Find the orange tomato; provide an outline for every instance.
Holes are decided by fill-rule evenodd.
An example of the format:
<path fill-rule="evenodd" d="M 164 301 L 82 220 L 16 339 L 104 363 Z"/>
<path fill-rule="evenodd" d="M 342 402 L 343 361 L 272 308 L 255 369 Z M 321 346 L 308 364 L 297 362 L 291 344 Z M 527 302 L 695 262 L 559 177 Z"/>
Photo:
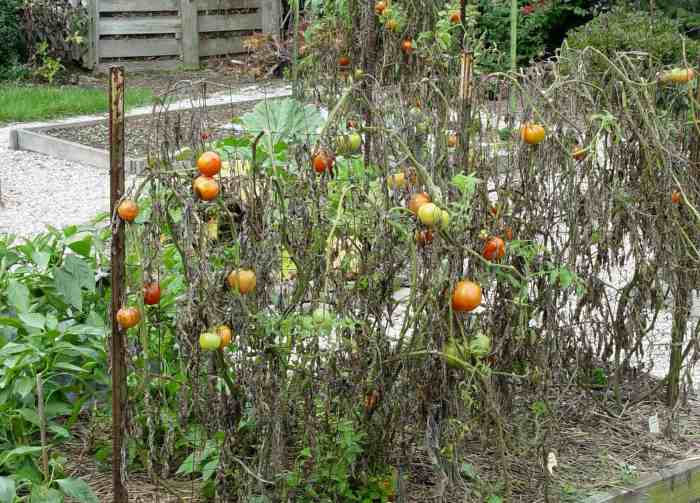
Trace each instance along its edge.
<path fill-rule="evenodd" d="M 365 411 L 369 414 L 373 412 L 376 408 L 378 404 L 380 396 L 379 392 L 376 390 L 372 390 L 368 392 L 368 393 L 365 399 Z"/>
<path fill-rule="evenodd" d="M 118 323 L 120 327 L 124 329 L 128 329 L 133 327 L 137 325 L 140 321 L 140 313 L 138 309 L 134 307 L 122 307 L 117 311 L 116 318 Z"/>
<path fill-rule="evenodd" d="M 423 204 L 431 202 L 430 196 L 425 192 L 415 193 L 409 198 L 408 207 L 412 213 L 417 214 L 419 209 Z"/>
<path fill-rule="evenodd" d="M 413 41 L 410 39 L 404 39 L 401 46 L 401 50 L 407 55 L 408 55 L 412 54 L 414 50 Z"/>
<path fill-rule="evenodd" d="M 671 200 L 673 204 L 680 204 L 682 199 L 682 196 L 679 190 L 674 190 L 671 195 Z"/>
<path fill-rule="evenodd" d="M 387 6 L 386 2 L 381 0 L 375 3 L 374 9 L 376 14 L 379 15 L 383 14 Z"/>
<path fill-rule="evenodd" d="M 448 142 L 448 147 L 455 148 L 458 144 L 458 138 L 457 134 L 453 133 L 448 136 L 447 144 Z"/>
<path fill-rule="evenodd" d="M 461 15 L 460 11 L 451 11 L 449 19 L 451 23 L 456 24 L 460 23 L 461 19 Z"/>
<path fill-rule="evenodd" d="M 345 56 L 341 56 L 338 60 L 338 63 L 340 67 L 347 67 L 349 66 L 351 62 L 349 57 Z"/>
<path fill-rule="evenodd" d="M 222 165 L 220 157 L 217 153 L 209 151 L 202 154 L 197 161 L 197 166 L 201 174 L 208 177 L 212 177 L 219 173 Z"/>
<path fill-rule="evenodd" d="M 233 336 L 231 329 L 225 325 L 221 325 L 216 328 L 215 333 L 219 336 L 221 340 L 220 347 L 222 350 L 230 344 L 232 340 L 232 334 Z"/>
<path fill-rule="evenodd" d="M 230 273 L 227 278 L 227 281 L 230 287 L 235 290 L 244 295 L 253 291 L 256 287 L 256 276 L 253 271 L 244 269 L 238 269 Z"/>
<path fill-rule="evenodd" d="M 120 218 L 125 221 L 129 222 L 133 222 L 137 216 L 139 212 L 139 208 L 137 204 L 133 201 L 128 199 L 121 202 L 117 208 L 117 212 Z"/>
<path fill-rule="evenodd" d="M 521 127 L 521 137 L 523 141 L 527 143 L 532 145 L 537 144 L 544 140 L 545 136 L 545 130 L 543 126 L 527 122 Z"/>
<path fill-rule="evenodd" d="M 201 175 L 194 180 L 194 188 L 195 194 L 203 200 L 210 201 L 216 198 L 219 193 L 219 184 L 212 178 L 207 176 Z"/>
<path fill-rule="evenodd" d="M 460 280 L 455 286 L 452 295 L 451 304 L 452 302 L 452 310 L 460 312 L 468 312 L 473 310 L 481 304 L 482 298 L 481 288 L 478 284 L 468 280 Z"/>
<path fill-rule="evenodd" d="M 333 158 L 323 151 L 318 151 L 312 158 L 312 165 L 314 170 L 319 174 L 323 173 L 331 168 L 333 164 Z"/>
<path fill-rule="evenodd" d="M 486 242 L 484 248 L 482 252 L 482 256 L 488 260 L 496 260 L 502 258 L 505 254 L 505 244 L 504 240 L 499 237 L 493 237 Z"/>

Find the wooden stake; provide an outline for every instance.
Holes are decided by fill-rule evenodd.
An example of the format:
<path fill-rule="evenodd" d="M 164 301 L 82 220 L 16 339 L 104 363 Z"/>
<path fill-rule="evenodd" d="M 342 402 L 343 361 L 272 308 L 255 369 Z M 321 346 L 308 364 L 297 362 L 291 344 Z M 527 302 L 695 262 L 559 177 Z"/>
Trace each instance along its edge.
<path fill-rule="evenodd" d="M 109 103 L 110 111 L 109 135 L 110 141 L 110 209 L 112 218 L 111 265 L 111 313 L 112 321 L 111 344 L 112 392 L 112 467 L 114 503 L 128 503 L 128 494 L 123 481 L 124 440 L 126 400 L 126 372 L 124 335 L 116 319 L 116 315 L 125 298 L 124 284 L 125 272 L 124 225 L 116 215 L 116 209 L 124 193 L 124 170 L 125 148 L 124 131 L 125 127 L 124 106 L 124 93 L 125 83 L 123 67 L 111 67 L 110 72 Z"/>

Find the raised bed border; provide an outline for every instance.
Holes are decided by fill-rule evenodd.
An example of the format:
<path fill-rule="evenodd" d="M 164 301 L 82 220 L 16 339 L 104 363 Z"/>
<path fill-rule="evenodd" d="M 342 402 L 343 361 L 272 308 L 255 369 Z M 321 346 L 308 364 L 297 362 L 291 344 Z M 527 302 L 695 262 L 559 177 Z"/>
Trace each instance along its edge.
<path fill-rule="evenodd" d="M 607 493 L 588 498 L 585 503 L 695 503 L 700 503 L 700 457 L 693 457 L 660 469 L 655 472 L 644 477 L 631 489 L 622 489 L 611 491 Z M 662 491 L 665 499 L 659 499 L 658 491 Z"/>
<path fill-rule="evenodd" d="M 84 164 L 102 169 L 108 170 L 110 166 L 109 157 L 109 151 L 92 147 L 46 134 L 48 130 L 64 129 L 78 127 L 91 126 L 102 123 L 108 120 L 106 116 L 102 118 L 44 125 L 24 128 L 20 127 L 11 129 L 9 133 L 9 150 L 31 151 L 58 158 L 66 161 Z M 292 96 L 290 90 L 272 92 L 261 97 L 229 101 L 208 105 L 207 108 L 214 109 L 236 105 Z M 125 172 L 130 175 L 135 175 L 141 172 L 146 167 L 147 161 L 145 157 L 134 158 L 126 156 L 125 161 Z M 152 117 L 153 111 L 144 113 L 127 114 L 126 119 Z M 174 111 L 191 110 L 191 107 L 179 106 L 175 105 L 169 110 Z"/>

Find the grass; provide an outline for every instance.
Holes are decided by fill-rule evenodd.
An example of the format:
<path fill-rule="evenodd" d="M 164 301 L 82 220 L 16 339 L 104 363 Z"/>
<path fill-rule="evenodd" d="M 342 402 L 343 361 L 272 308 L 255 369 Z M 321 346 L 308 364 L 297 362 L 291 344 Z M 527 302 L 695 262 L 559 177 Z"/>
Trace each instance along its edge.
<path fill-rule="evenodd" d="M 68 87 L 35 86 L 11 84 L 0 84 L 0 123 L 22 122 L 78 115 L 94 114 L 106 112 L 108 108 L 108 99 L 106 90 L 99 89 Z M 152 92 L 147 89 L 126 89 L 126 107 L 130 108 L 152 102 Z"/>

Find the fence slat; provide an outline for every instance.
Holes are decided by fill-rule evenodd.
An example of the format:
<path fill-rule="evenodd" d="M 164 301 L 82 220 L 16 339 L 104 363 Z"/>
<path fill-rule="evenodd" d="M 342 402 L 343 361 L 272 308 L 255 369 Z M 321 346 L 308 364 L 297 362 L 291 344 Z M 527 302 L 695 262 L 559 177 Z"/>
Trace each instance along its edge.
<path fill-rule="evenodd" d="M 198 16 L 197 0 L 181 0 L 180 14 L 182 22 L 182 54 L 185 67 L 190 68 L 198 68 L 200 55 L 199 52 Z"/>
<path fill-rule="evenodd" d="M 166 11 L 177 11 L 179 7 L 179 0 L 99 0 L 99 11 L 103 13 L 128 12 L 143 12 Z"/>
<path fill-rule="evenodd" d="M 239 53 L 244 52 L 242 37 L 233 37 L 229 38 L 220 38 L 200 39 L 200 56 L 205 57 Z"/>
<path fill-rule="evenodd" d="M 262 0 L 261 11 L 261 23 L 263 32 L 273 35 L 278 35 L 280 31 L 281 8 L 281 4 L 280 0 Z"/>
<path fill-rule="evenodd" d="M 246 14 L 239 14 L 231 16 L 209 15 L 205 15 L 199 16 L 199 33 L 222 31 L 252 30 L 259 29 L 261 20 L 259 12 Z"/>
<path fill-rule="evenodd" d="M 259 8 L 260 4 L 260 0 L 198 0 L 198 11 L 217 10 L 240 9 Z"/>
<path fill-rule="evenodd" d="M 180 52 L 180 42 L 173 38 L 164 38 L 162 39 L 113 39 L 101 40 L 99 46 L 99 54 L 100 58 L 116 58 L 139 57 L 174 56 L 179 56 Z"/>
<path fill-rule="evenodd" d="M 115 18 L 101 19 L 99 23 L 99 32 L 101 36 L 108 35 L 133 35 L 150 34 L 181 33 L 181 25 L 180 18 L 175 16 L 169 16 L 167 17 L 145 17 L 123 18 Z M 142 42 L 147 43 L 147 41 Z"/>

